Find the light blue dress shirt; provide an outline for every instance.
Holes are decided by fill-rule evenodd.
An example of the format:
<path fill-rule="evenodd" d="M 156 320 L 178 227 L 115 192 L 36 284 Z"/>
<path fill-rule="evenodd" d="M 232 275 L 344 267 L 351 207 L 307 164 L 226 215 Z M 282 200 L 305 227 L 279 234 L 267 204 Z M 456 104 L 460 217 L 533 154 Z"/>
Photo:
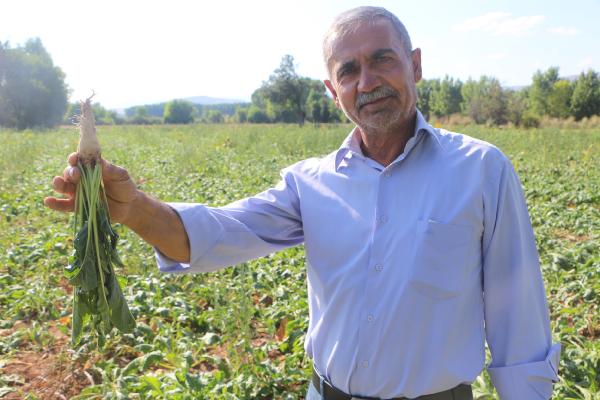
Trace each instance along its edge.
<path fill-rule="evenodd" d="M 418 112 L 416 128 L 403 153 L 386 168 L 361 153 L 359 131 L 353 130 L 338 150 L 324 157 L 304 160 L 282 170 L 282 180 L 273 188 L 218 209 L 191 203 L 170 203 L 182 218 L 191 244 L 191 264 L 179 264 L 156 252 L 161 271 L 179 273 L 211 271 L 303 243 L 306 251 L 309 305 L 309 326 L 304 347 L 317 368 L 334 386 L 352 395 L 383 398 L 412 397 L 438 392 L 475 380 L 484 367 L 486 339 L 493 359 L 487 369 L 502 400 L 549 399 L 557 376 L 560 345 L 552 345 L 547 304 L 532 227 L 520 183 L 508 159 L 494 146 L 467 136 L 431 127 Z"/>

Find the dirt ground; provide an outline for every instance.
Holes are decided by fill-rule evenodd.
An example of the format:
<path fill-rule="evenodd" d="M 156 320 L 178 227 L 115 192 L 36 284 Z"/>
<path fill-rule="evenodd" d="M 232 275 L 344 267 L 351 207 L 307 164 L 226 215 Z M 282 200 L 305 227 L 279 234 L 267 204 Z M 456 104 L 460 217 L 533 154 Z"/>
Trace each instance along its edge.
<path fill-rule="evenodd" d="M 0 375 L 5 381 L 9 381 L 11 386 L 15 390 L 2 396 L 1 400 L 10 400 L 23 399 L 29 394 L 34 395 L 40 399 L 68 399 L 78 394 L 84 387 L 93 384 L 93 379 L 85 370 L 85 366 L 71 360 L 68 350 L 70 337 L 61 331 L 57 326 L 60 322 L 51 323 L 47 333 L 53 337 L 53 344 L 50 348 L 42 349 L 27 342 L 23 342 L 22 349 L 12 358 L 6 359 L 0 366 Z M 27 328 L 27 324 L 18 323 L 10 329 L 1 330 L 0 335 L 9 335 L 20 329 Z"/>

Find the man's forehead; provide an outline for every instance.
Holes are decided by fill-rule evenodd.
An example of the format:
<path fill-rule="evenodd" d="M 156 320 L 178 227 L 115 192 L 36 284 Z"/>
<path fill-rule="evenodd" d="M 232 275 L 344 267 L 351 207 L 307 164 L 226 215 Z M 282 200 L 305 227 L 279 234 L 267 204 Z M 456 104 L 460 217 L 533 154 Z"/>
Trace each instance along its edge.
<path fill-rule="evenodd" d="M 383 19 L 379 19 L 375 21 L 367 21 L 361 24 L 350 31 L 335 36 L 331 43 L 331 62 L 334 63 L 346 62 L 362 56 L 370 56 L 376 52 L 383 49 L 391 49 L 398 52 L 402 49 L 402 42 L 399 35 L 393 26 L 387 21 Z"/>

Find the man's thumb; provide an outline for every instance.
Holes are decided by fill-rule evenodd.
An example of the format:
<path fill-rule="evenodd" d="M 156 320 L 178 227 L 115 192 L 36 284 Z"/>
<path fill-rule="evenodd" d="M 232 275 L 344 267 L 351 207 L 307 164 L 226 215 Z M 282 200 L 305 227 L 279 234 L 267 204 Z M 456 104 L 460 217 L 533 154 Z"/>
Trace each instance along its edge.
<path fill-rule="evenodd" d="M 102 158 L 102 170 L 103 178 L 114 181 L 125 181 L 129 179 L 129 175 L 126 169 L 110 163 Z"/>

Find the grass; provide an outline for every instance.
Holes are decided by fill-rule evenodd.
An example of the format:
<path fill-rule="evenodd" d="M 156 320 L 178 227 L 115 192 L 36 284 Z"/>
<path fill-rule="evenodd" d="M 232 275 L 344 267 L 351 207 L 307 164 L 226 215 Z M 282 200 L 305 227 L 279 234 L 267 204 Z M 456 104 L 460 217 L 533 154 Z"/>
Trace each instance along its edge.
<path fill-rule="evenodd" d="M 0 394 L 0 398 L 50 398 L 56 393 L 81 399 L 152 398 L 187 399 L 269 398 L 298 399 L 304 396 L 311 365 L 302 351 L 307 318 L 304 251 L 299 247 L 207 275 L 172 276 L 158 273 L 151 249 L 125 228 L 117 227 L 121 240 L 119 250 L 126 268 L 116 273 L 128 277 L 125 295 L 139 326 L 130 334 L 108 336 L 104 352 L 97 351 L 91 335 L 83 336 L 84 347 L 76 351 L 68 349 L 72 292 L 62 273 L 73 247 L 68 216 L 49 211 L 42 206 L 43 197 L 51 194 L 51 178 L 66 167 L 66 156 L 75 149 L 78 137 L 73 127 L 44 132 L 0 131 Z M 555 399 L 596 399 L 600 394 L 600 129 L 547 129 L 524 131 L 466 126 L 461 131 L 496 144 L 512 159 L 524 186 L 538 244 L 551 314 L 553 338 L 562 343 L 561 380 L 555 387 Z M 326 154 L 339 146 L 350 126 L 218 125 L 99 127 L 99 136 L 106 158 L 127 168 L 142 189 L 163 200 L 201 202 L 218 206 L 262 190 L 277 182 L 280 169 L 302 158 Z M 476 399 L 494 398 L 493 390 L 485 373 L 475 383 Z"/>

